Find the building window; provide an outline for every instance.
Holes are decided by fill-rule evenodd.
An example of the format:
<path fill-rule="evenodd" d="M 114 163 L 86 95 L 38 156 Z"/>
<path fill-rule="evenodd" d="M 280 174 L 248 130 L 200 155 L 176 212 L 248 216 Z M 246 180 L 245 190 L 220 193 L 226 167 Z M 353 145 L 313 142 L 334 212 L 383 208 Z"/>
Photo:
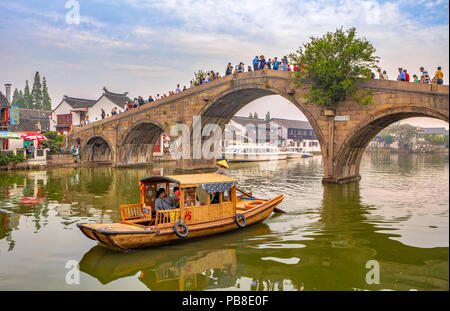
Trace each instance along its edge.
<path fill-rule="evenodd" d="M 62 115 L 57 115 L 57 124 L 60 125 L 72 125 L 72 115 L 70 114 L 64 114 Z"/>

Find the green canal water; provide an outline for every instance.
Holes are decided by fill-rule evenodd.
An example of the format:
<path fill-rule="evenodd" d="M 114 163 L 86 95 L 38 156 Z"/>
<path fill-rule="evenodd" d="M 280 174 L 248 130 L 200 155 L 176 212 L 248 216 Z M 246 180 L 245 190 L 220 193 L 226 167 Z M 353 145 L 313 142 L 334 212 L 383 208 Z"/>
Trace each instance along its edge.
<path fill-rule="evenodd" d="M 270 197 L 283 192 L 285 199 L 279 207 L 288 213 L 280 215 L 273 215 L 262 223 L 237 231 L 186 243 L 125 253 L 110 250 L 86 238 L 75 225 L 80 222 L 114 222 L 120 219 L 119 204 L 138 203 L 138 179 L 157 173 L 173 173 L 172 164 L 151 168 L 123 169 L 104 168 L 55 169 L 44 171 L 0 172 L 0 290 L 273 290 L 449 290 L 449 155 L 366 154 L 361 162 L 361 182 L 345 185 L 322 185 L 322 164 L 320 156 L 274 163 L 232 164 L 231 174 L 239 180 L 241 188 L 251 191 L 257 196 Z M 70 263 L 79 262 L 79 284 L 68 284 L 65 279 L 76 280 Z"/>

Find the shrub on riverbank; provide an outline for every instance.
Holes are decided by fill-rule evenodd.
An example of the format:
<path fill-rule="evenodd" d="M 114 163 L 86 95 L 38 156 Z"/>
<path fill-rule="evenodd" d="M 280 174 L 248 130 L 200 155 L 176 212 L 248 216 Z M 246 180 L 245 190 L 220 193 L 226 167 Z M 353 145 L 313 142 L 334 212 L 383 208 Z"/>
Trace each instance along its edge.
<path fill-rule="evenodd" d="M 60 132 L 54 131 L 50 131 L 43 134 L 48 140 L 46 141 L 41 141 L 42 146 L 43 146 L 50 149 L 50 153 L 54 154 L 58 154 L 59 153 L 64 141 L 64 136 L 59 133 Z"/>
<path fill-rule="evenodd" d="M 20 154 L 16 155 L 12 153 L 2 154 L 4 153 L 0 154 L 0 165 L 7 165 L 12 162 L 16 164 L 20 162 L 23 162 L 25 159 L 23 155 L 24 154 Z"/>

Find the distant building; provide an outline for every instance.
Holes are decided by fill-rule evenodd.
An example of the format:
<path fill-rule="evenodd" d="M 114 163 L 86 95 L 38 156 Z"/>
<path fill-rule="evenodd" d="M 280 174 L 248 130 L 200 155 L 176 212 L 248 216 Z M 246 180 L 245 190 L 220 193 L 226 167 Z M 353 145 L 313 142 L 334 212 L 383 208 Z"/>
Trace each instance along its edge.
<path fill-rule="evenodd" d="M 435 135 L 444 136 L 448 136 L 448 130 L 447 130 L 443 127 L 439 127 L 441 128 L 420 128 L 424 135 Z"/>
<path fill-rule="evenodd" d="M 51 130 L 56 130 L 62 133 L 66 131 L 67 132 L 74 126 L 80 126 L 97 121 L 102 119 L 101 114 L 103 109 L 107 117 L 111 116 L 112 109 L 116 109 L 118 113 L 125 111 L 125 106 L 131 99 L 127 97 L 128 92 L 122 93 L 113 93 L 104 88 L 103 93 L 98 100 L 77 98 L 74 97 L 64 96 L 61 102 L 53 111 L 50 117 Z"/>
<path fill-rule="evenodd" d="M 112 109 L 117 109 L 118 112 L 123 112 L 127 103 L 132 101 L 128 96 L 128 92 L 122 93 L 113 93 L 109 91 L 105 88 L 103 88 L 104 93 L 101 96 L 95 103 L 93 106 L 88 109 L 88 117 L 91 122 L 95 122 L 96 117 L 99 121 L 101 118 L 101 110 L 103 109 L 107 115 L 111 116 Z"/>
<path fill-rule="evenodd" d="M 281 143 L 280 138 L 277 134 L 276 128 L 271 127 L 269 123 L 262 119 L 256 119 L 244 117 L 234 116 L 227 125 L 225 129 L 225 136 L 228 132 L 228 137 L 233 131 L 233 143 L 239 142 L 250 143 L 266 143 L 276 145 L 280 145 Z"/>
<path fill-rule="evenodd" d="M 268 143 L 280 147 L 293 146 L 300 147 L 307 152 L 320 152 L 320 146 L 314 131 L 308 121 L 301 121 L 277 118 L 273 118 L 268 122 L 262 119 L 257 119 L 234 116 L 225 127 L 225 138 L 230 137 L 231 139 L 225 142 L 225 146 L 239 142 L 262 143 Z"/>
<path fill-rule="evenodd" d="M 72 126 L 79 126 L 86 120 L 86 116 L 88 113 L 89 108 L 93 106 L 96 102 L 96 100 L 88 99 L 77 98 L 71 97 L 64 95 L 64 96 L 61 102 L 52 112 L 50 116 L 50 129 L 53 131 L 57 131 L 61 133 L 67 132 L 71 130 Z"/>
<path fill-rule="evenodd" d="M 10 107 L 11 107 L 7 99 L 3 94 L 4 93 L 0 92 L 0 130 L 5 130 L 7 129 L 8 121 L 8 116 Z"/>
<path fill-rule="evenodd" d="M 277 127 L 278 129 L 278 134 L 281 138 L 283 146 L 287 147 L 288 146 L 301 147 L 304 151 L 309 152 L 320 152 L 320 145 L 316 135 L 312 127 L 308 121 L 294 120 L 276 118 L 272 118 L 269 123 Z"/>
<path fill-rule="evenodd" d="M 17 114 L 18 112 L 17 124 L 11 124 L 11 109 L 10 100 L 0 92 L 0 131 L 7 131 L 14 132 L 18 134 L 28 132 L 44 132 L 48 131 L 50 127 L 49 116 L 52 111 L 34 109 L 18 108 Z M 19 148 L 23 148 L 24 144 L 22 139 L 0 139 L 0 150 L 5 150 L 10 151 Z M 7 90 L 12 86 L 9 84 L 6 85 L 6 93 L 10 95 L 10 90 Z"/>

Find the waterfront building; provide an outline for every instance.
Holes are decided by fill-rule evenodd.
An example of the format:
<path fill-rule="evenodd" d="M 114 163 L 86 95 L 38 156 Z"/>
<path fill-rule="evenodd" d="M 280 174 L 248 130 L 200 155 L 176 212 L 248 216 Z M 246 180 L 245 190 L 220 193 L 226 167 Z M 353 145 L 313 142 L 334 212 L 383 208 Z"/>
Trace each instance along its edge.
<path fill-rule="evenodd" d="M 120 93 L 114 93 L 109 91 L 105 88 L 103 88 L 103 93 L 101 96 L 88 110 L 87 116 L 91 122 L 95 122 L 95 119 L 101 120 L 102 108 L 110 117 L 112 109 L 116 109 L 118 113 L 123 112 L 127 103 L 132 101 L 128 96 L 128 92 Z"/>
<path fill-rule="evenodd" d="M 64 96 L 61 102 L 53 111 L 50 116 L 51 130 L 56 130 L 62 133 L 67 132 L 74 126 L 82 126 L 102 119 L 102 108 L 106 115 L 111 116 L 111 111 L 114 109 L 119 113 L 124 111 L 127 102 L 131 102 L 127 92 L 123 93 L 114 93 L 109 91 L 105 88 L 103 88 L 103 93 L 98 100 L 71 97 L 64 95 Z"/>
<path fill-rule="evenodd" d="M 44 132 L 48 131 L 50 127 L 49 116 L 51 112 L 47 110 L 29 109 L 16 107 L 13 117 L 11 110 L 11 93 L 10 91 L 11 85 L 6 83 L 6 96 L 0 92 L 0 131 L 8 131 L 18 134 L 26 132 Z M 7 151 L 13 151 L 17 149 L 24 148 L 24 139 L 8 139 L 2 138 L 0 141 L 0 150 Z"/>
<path fill-rule="evenodd" d="M 85 121 L 88 110 L 91 107 L 96 103 L 96 100 L 71 97 L 64 95 L 64 96 L 60 104 L 54 109 L 50 115 L 50 129 L 53 131 L 57 131 L 61 133 L 68 132 L 74 126 L 79 126 Z"/>
<path fill-rule="evenodd" d="M 225 127 L 224 146 L 240 142 L 257 143 L 266 143 L 282 147 L 301 147 L 306 152 L 320 152 L 320 145 L 314 131 L 308 121 L 301 121 L 277 118 L 273 118 L 268 122 L 262 119 L 257 119 L 245 117 L 235 116 L 230 121 Z M 226 141 L 226 137 L 232 137 L 231 141 Z M 266 130 L 258 132 L 258 127 Z"/>
<path fill-rule="evenodd" d="M 257 119 L 245 117 L 236 116 L 232 118 L 227 126 L 227 130 L 233 130 L 235 134 L 234 138 L 236 142 L 255 143 L 264 143 L 276 145 L 278 146 L 281 145 L 280 137 L 277 136 L 276 129 L 269 125 L 271 124 L 262 119 Z M 276 136 L 275 140 L 271 139 Z"/>
<path fill-rule="evenodd" d="M 320 152 L 320 145 L 316 135 L 312 127 L 308 121 L 296 120 L 285 119 L 277 118 L 272 118 L 269 123 L 278 128 L 278 134 L 281 138 L 283 147 L 301 147 L 306 152 Z"/>

